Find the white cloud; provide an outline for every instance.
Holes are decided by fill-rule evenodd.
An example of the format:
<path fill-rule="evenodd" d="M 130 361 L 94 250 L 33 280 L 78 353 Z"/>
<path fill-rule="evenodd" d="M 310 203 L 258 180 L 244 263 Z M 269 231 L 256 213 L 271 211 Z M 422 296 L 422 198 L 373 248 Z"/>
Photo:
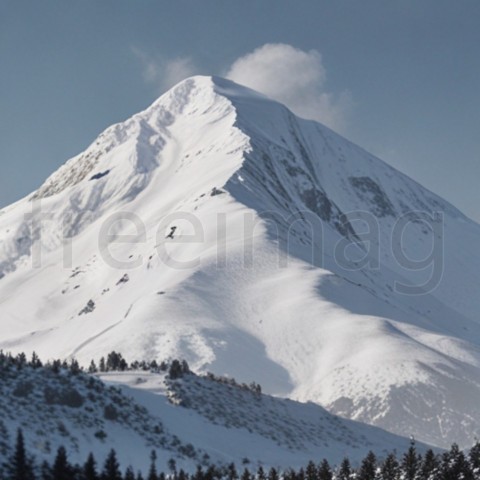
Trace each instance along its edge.
<path fill-rule="evenodd" d="M 198 70 L 191 59 L 187 57 L 181 57 L 169 61 L 165 63 L 164 84 L 170 87 L 174 85 L 182 80 L 198 73 Z"/>
<path fill-rule="evenodd" d="M 227 77 L 238 83 L 245 85 L 285 104 L 297 114 L 302 117 L 317 120 L 337 130 L 344 130 L 346 121 L 351 105 L 351 98 L 349 92 L 344 92 L 338 95 L 325 91 L 326 71 L 320 54 L 316 49 L 307 52 L 286 44 L 266 44 L 241 57 L 232 64 L 227 73 Z"/>
<path fill-rule="evenodd" d="M 142 74 L 145 82 L 154 86 L 159 93 L 162 93 L 177 83 L 186 78 L 198 73 L 198 69 L 191 58 L 187 57 L 179 57 L 167 60 L 161 57 L 154 57 L 147 54 L 138 48 L 132 47 L 132 51 L 142 64 Z"/>

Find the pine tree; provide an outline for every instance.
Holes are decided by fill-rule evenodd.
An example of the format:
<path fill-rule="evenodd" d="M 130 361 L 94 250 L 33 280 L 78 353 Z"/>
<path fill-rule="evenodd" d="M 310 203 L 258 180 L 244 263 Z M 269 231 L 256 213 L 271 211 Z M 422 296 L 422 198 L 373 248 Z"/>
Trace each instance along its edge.
<path fill-rule="evenodd" d="M 316 480 L 318 479 L 317 472 L 317 468 L 314 462 L 313 461 L 309 461 L 306 468 L 305 472 L 306 480 Z"/>
<path fill-rule="evenodd" d="M 381 468 L 382 480 L 397 480 L 400 476 L 400 471 L 399 464 L 394 454 L 390 453 L 386 458 Z"/>
<path fill-rule="evenodd" d="M 5 466 L 8 480 L 34 480 L 35 478 L 32 462 L 27 456 L 22 429 L 18 429 L 14 453 L 9 459 Z"/>
<path fill-rule="evenodd" d="M 375 480 L 376 474 L 376 458 L 375 454 L 371 451 L 369 451 L 366 457 L 362 461 L 360 469 L 358 475 L 358 480 Z"/>
<path fill-rule="evenodd" d="M 277 471 L 274 467 L 271 467 L 268 474 L 268 480 L 279 480 L 279 475 Z"/>
<path fill-rule="evenodd" d="M 405 480 L 415 480 L 420 469 L 421 463 L 421 458 L 418 454 L 416 450 L 415 442 L 412 438 L 408 451 L 404 455 L 402 461 L 401 468 L 403 476 Z"/>
<path fill-rule="evenodd" d="M 181 364 L 182 370 L 182 371 L 184 374 L 188 374 L 190 371 L 189 365 L 188 364 L 186 360 L 182 360 Z"/>
<path fill-rule="evenodd" d="M 77 360 L 73 358 L 72 358 L 70 363 L 69 368 L 70 373 L 74 375 L 78 375 L 80 373 L 81 369 L 81 368 Z"/>
<path fill-rule="evenodd" d="M 98 370 L 96 365 L 93 359 L 92 359 L 89 366 L 88 371 L 89 373 L 94 374 L 92 373 L 97 373 Z"/>
<path fill-rule="evenodd" d="M 173 380 L 176 379 L 181 378 L 183 375 L 183 370 L 182 365 L 179 360 L 175 359 L 171 362 L 170 367 L 168 373 L 169 378 Z"/>
<path fill-rule="evenodd" d="M 283 473 L 283 480 L 297 480 L 297 476 L 296 472 L 292 469 L 291 468 L 289 469 Z"/>
<path fill-rule="evenodd" d="M 333 476 L 333 474 L 330 466 L 328 461 L 325 459 L 323 459 L 318 469 L 318 479 L 321 480 L 332 480 Z"/>
<path fill-rule="evenodd" d="M 130 466 L 125 470 L 124 480 L 135 480 L 135 475 L 133 470 L 131 466 Z"/>
<path fill-rule="evenodd" d="M 180 480 L 188 480 L 188 476 L 187 475 L 183 469 L 180 469 L 180 471 L 178 473 L 177 479 Z"/>
<path fill-rule="evenodd" d="M 480 479 L 480 441 L 479 443 L 478 439 L 471 449 L 469 453 L 469 459 L 472 470 L 472 472 L 476 480 Z"/>
<path fill-rule="evenodd" d="M 150 468 L 148 476 L 148 480 L 158 480 L 157 472 L 156 467 L 156 460 L 157 458 L 156 453 L 153 449 L 150 455 L 151 465 L 150 463 Z"/>
<path fill-rule="evenodd" d="M 266 476 L 263 468 L 261 465 L 258 467 L 257 474 L 257 480 L 266 480 Z"/>
<path fill-rule="evenodd" d="M 192 480 L 204 480 L 204 473 L 201 465 L 198 465 L 195 473 L 192 477 Z"/>
<path fill-rule="evenodd" d="M 245 468 L 241 476 L 241 480 L 253 480 L 250 471 L 249 472 L 248 468 Z"/>
<path fill-rule="evenodd" d="M 56 458 L 55 458 L 52 470 L 53 480 L 71 480 L 72 476 L 71 468 L 68 462 L 66 450 L 63 446 L 60 446 L 57 451 Z"/>
<path fill-rule="evenodd" d="M 233 462 L 229 464 L 227 468 L 227 479 L 230 480 L 238 480 L 238 474 L 234 463 Z"/>
<path fill-rule="evenodd" d="M 420 469 L 420 475 L 423 480 L 435 480 L 440 477 L 440 465 L 438 459 L 433 450 L 429 449 L 425 454 Z"/>
<path fill-rule="evenodd" d="M 16 358 L 17 362 L 17 368 L 20 369 L 27 365 L 27 358 L 24 352 L 22 352 L 18 354 Z"/>
<path fill-rule="evenodd" d="M 214 480 L 219 477 L 219 475 L 214 465 L 210 465 L 207 469 L 207 470 L 205 474 L 205 479 L 208 480 Z"/>
<path fill-rule="evenodd" d="M 349 480 L 352 473 L 351 465 L 349 460 L 346 456 L 342 461 L 338 473 L 338 477 L 337 475 L 338 480 Z"/>
<path fill-rule="evenodd" d="M 126 361 L 124 359 L 121 354 L 114 351 L 112 351 L 112 352 L 108 354 L 106 364 L 106 370 L 109 371 L 123 371 L 127 369 L 128 365 Z"/>
<path fill-rule="evenodd" d="M 444 453 L 442 458 L 441 475 L 444 480 L 473 480 L 473 473 L 471 468 L 465 457 L 464 453 L 460 450 L 457 444 L 453 444 L 449 452 Z"/>
<path fill-rule="evenodd" d="M 92 453 L 91 452 L 88 456 L 86 461 L 83 467 L 83 480 L 98 480 L 98 476 L 96 466 L 96 462 L 94 457 Z"/>
<path fill-rule="evenodd" d="M 61 368 L 61 364 L 60 360 L 54 360 L 52 363 L 51 368 L 53 372 L 57 374 L 59 373 Z"/>
<path fill-rule="evenodd" d="M 39 358 L 35 351 L 32 354 L 30 365 L 35 369 L 42 367 L 42 363 Z"/>
<path fill-rule="evenodd" d="M 102 474 L 102 480 L 122 480 L 122 476 L 119 468 L 119 464 L 117 458 L 116 453 L 113 448 L 108 455 L 106 460 L 104 466 Z"/>
<path fill-rule="evenodd" d="M 168 463 L 168 467 L 170 471 L 174 478 L 176 477 L 176 461 L 172 458 L 170 458 L 167 463 Z"/>

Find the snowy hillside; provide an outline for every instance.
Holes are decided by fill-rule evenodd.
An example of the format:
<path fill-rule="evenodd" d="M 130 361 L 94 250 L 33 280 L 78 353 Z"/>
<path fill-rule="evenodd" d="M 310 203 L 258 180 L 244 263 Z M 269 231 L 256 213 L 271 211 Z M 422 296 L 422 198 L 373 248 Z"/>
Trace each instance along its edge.
<path fill-rule="evenodd" d="M 0 463 L 10 455 L 17 429 L 23 429 L 29 451 L 39 459 L 52 460 L 59 446 L 65 446 L 73 461 L 82 462 L 91 451 L 101 461 L 113 447 L 125 463 L 124 467 L 131 465 L 137 470 L 149 466 L 149 456 L 152 449 L 156 451 L 159 467 L 168 471 L 168 460 L 174 459 L 178 467 L 193 471 L 197 465 L 225 465 L 232 462 L 256 468 L 260 465 L 287 468 L 326 456 L 338 465 L 347 452 L 353 462 L 359 462 L 371 448 L 382 458 L 392 449 L 405 452 L 409 441 L 376 428 L 335 417 L 319 406 L 273 398 L 237 385 L 224 383 L 190 373 L 171 380 L 167 374 L 137 371 L 103 373 L 100 378 L 65 368 L 20 366 L 2 364 L 0 368 L 0 404 L 2 415 L 0 422 Z"/>
<path fill-rule="evenodd" d="M 0 403 L 2 414 L 0 421 L 2 436 L 0 448 L 0 460 L 4 460 L 11 453 L 17 429 L 22 427 L 30 450 L 38 458 L 52 459 L 60 445 L 66 447 L 72 457 L 79 461 L 84 460 L 90 451 L 104 458 L 112 447 L 122 452 L 128 462 L 141 466 L 148 464 L 148 456 L 152 448 L 158 449 L 163 462 L 167 462 L 168 458 L 180 458 L 187 463 L 195 461 L 202 462 L 204 453 L 181 441 L 173 434 L 165 429 L 161 418 L 152 414 L 119 389 L 107 385 L 93 376 L 80 372 L 73 374 L 70 370 L 61 368 L 56 370 L 50 367 L 33 368 L 26 366 L 20 368 L 15 365 L 10 367 L 2 365 L 0 386 L 1 396 Z"/>
<path fill-rule="evenodd" d="M 232 375 L 240 381 L 257 380 L 267 393 L 316 403 L 342 415 L 443 447 L 455 441 L 468 446 L 480 431 L 480 339 L 479 310 L 480 258 L 477 254 L 480 228 L 449 204 L 374 157 L 318 123 L 297 118 L 283 106 L 245 88 L 219 78 L 194 77 L 181 82 L 144 111 L 106 130 L 82 153 L 67 162 L 33 194 L 0 212 L 0 348 L 15 352 L 36 350 L 42 358 L 76 356 L 83 364 L 114 349 L 131 358 L 185 358 L 196 371 Z"/>

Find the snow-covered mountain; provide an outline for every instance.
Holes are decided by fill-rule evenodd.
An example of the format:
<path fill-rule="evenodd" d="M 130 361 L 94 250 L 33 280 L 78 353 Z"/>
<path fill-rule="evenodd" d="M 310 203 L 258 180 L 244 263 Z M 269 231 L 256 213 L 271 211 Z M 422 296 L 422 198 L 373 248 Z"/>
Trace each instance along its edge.
<path fill-rule="evenodd" d="M 193 77 L 178 84 L 144 111 L 102 133 L 84 152 L 68 161 L 32 195 L 0 211 L 0 348 L 14 352 L 36 350 L 42 358 L 74 356 L 84 364 L 114 349 L 131 358 L 185 358 L 195 370 L 232 375 L 241 381 L 257 380 L 270 394 L 319 403 L 333 412 L 437 445 L 470 444 L 480 430 L 480 324 L 480 298 L 476 293 L 480 283 L 479 226 L 431 192 L 322 125 L 295 117 L 287 108 L 237 84 L 215 77 Z"/>

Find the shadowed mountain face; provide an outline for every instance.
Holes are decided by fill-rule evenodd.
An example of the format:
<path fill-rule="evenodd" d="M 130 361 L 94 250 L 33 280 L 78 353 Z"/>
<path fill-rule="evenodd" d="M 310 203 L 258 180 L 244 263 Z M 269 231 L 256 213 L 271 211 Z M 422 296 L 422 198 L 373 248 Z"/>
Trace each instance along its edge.
<path fill-rule="evenodd" d="M 283 106 L 241 86 L 219 78 L 194 77 L 181 82 L 144 111 L 102 133 L 86 151 L 68 161 L 29 197 L 0 212 L 0 348 L 13 351 L 37 351 L 43 358 L 76 356 L 83 364 L 114 349 L 131 358 L 185 358 L 196 370 L 232 375 L 242 381 L 256 380 L 270 393 L 317 402 L 337 413 L 438 445 L 469 444 L 479 430 L 480 408 L 474 400 L 480 393 L 480 327 L 478 322 L 480 259 L 476 251 L 480 238 L 480 227 L 437 196 L 322 125 L 297 118 Z"/>

